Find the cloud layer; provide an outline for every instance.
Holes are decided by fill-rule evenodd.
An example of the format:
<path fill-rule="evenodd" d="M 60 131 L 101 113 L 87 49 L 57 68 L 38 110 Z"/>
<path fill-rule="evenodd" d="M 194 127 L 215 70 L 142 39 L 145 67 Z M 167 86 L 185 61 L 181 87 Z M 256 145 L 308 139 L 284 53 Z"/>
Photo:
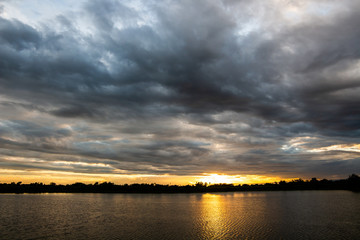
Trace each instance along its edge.
<path fill-rule="evenodd" d="M 67 171 L 77 173 L 119 174 L 200 175 L 204 173 L 247 174 L 288 177 L 337 177 L 360 172 L 359 144 L 360 130 L 360 49 L 358 44 L 360 37 L 360 4 L 353 1 L 271 1 L 265 3 L 261 1 L 136 1 L 126 2 L 112 0 L 96 1 L 80 1 L 74 5 L 71 1 L 39 3 L 29 1 L 30 9 L 16 1 L 0 1 L 0 167 L 4 169 Z"/>

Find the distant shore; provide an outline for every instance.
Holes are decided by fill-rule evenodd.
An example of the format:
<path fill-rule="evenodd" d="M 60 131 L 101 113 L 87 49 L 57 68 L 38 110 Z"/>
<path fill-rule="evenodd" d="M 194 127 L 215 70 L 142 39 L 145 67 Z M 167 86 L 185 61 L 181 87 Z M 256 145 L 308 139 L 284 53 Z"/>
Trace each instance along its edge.
<path fill-rule="evenodd" d="M 360 191 L 360 176 L 353 174 L 346 179 L 338 180 L 329 180 L 325 179 L 319 180 L 315 178 L 308 180 L 297 179 L 289 182 L 283 181 L 273 183 L 257 184 L 241 184 L 237 185 L 233 184 L 212 184 L 200 182 L 193 185 L 187 185 L 183 186 L 175 185 L 147 184 L 131 184 L 117 185 L 111 182 L 107 182 L 90 184 L 86 184 L 78 182 L 73 184 L 61 185 L 54 183 L 47 184 L 39 183 L 22 184 L 22 182 L 0 183 L 0 193 L 195 193 L 218 192 L 231 192 L 254 191 L 280 191 L 303 190 L 343 190 Z"/>

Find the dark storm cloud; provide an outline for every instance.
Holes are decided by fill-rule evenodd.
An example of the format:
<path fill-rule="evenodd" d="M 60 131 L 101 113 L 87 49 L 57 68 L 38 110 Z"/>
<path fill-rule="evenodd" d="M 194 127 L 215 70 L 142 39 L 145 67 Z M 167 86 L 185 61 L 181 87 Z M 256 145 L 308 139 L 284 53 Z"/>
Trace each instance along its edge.
<path fill-rule="evenodd" d="M 53 129 L 45 128 L 34 123 L 30 122 L 17 120 L 18 121 L 11 121 L 1 122 L 0 130 L 4 132 L 9 132 L 13 135 L 21 134 L 22 136 L 29 137 L 39 138 L 54 137 L 66 137 L 71 136 L 71 131 L 67 129 Z"/>
<path fill-rule="evenodd" d="M 9 21 L 5 19 L 1 18 L 0 21 L 0 41 L 2 45 L 8 45 L 13 48 L 15 48 L 18 52 L 24 49 L 29 48 L 37 47 L 41 38 L 37 31 L 31 27 L 19 21 L 15 20 Z"/>
<path fill-rule="evenodd" d="M 132 163 L 140 162 L 146 164 L 160 168 L 146 172 L 201 173 L 201 169 L 241 170 L 264 174 L 268 171 L 287 172 L 286 168 L 309 169 L 320 167 L 317 161 L 305 161 L 291 140 L 298 137 L 313 136 L 318 139 L 331 138 L 334 144 L 353 144 L 360 135 L 359 81 L 360 31 L 357 27 L 360 23 L 359 4 L 343 1 L 344 10 L 321 9 L 309 0 L 297 5 L 291 1 L 264 4 L 259 1 L 195 1 L 146 1 L 140 7 L 114 0 L 85 2 L 74 14 L 59 13 L 49 22 L 34 26 L 18 19 L 0 17 L 0 83 L 3 124 L 0 129 L 2 148 L 43 152 L 114 160 L 120 164 L 119 168 L 136 170 Z M 75 128 L 69 130 L 55 125 L 67 124 L 72 125 L 82 120 L 87 127 L 82 131 Z M 25 118 L 30 111 L 34 115 L 31 119 L 20 121 L 13 117 Z M 354 159 L 344 165 L 358 167 L 358 161 Z M 296 11 L 304 14 L 300 21 L 296 19 Z M 35 124 L 40 115 L 47 121 Z M 302 144 L 303 151 L 310 150 L 310 146 Z M 320 4 L 333 5 L 332 1 L 324 1 Z M 94 136 L 108 137 L 94 141 Z M 276 164 L 290 158 L 288 163 Z M 7 12 L 4 4 L 1 12 Z M 124 141 L 107 139 L 120 139 L 131 139 Z"/>
<path fill-rule="evenodd" d="M 84 117 L 82 118 L 90 117 L 90 118 L 94 116 L 95 112 L 93 109 L 92 111 L 83 106 L 72 106 L 70 107 L 66 107 L 51 111 L 50 113 L 55 115 L 55 116 L 72 118 L 79 117 Z"/>

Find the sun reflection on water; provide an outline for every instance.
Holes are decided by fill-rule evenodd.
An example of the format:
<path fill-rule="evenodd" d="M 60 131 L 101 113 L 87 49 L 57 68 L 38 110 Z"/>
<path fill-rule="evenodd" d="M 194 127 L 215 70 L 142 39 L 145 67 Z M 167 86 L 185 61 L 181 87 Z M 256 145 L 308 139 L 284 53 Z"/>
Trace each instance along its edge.
<path fill-rule="evenodd" d="M 224 233 L 226 229 L 224 229 L 225 224 L 226 220 L 224 213 L 224 209 L 226 209 L 224 205 L 225 204 L 224 200 L 224 196 L 215 194 L 203 194 L 201 202 L 201 216 L 203 223 L 202 228 L 203 226 L 203 234 L 204 239 L 216 239 L 220 237 L 219 234 Z"/>
<path fill-rule="evenodd" d="M 233 193 L 211 194 L 207 193 L 202 195 L 201 202 L 200 213 L 201 227 L 202 231 L 201 236 L 202 239 L 235 239 L 244 238 L 255 233 L 265 239 L 271 233 L 272 229 L 267 226 L 266 219 L 269 221 L 269 215 L 265 214 L 268 210 L 266 202 L 261 193 Z"/>

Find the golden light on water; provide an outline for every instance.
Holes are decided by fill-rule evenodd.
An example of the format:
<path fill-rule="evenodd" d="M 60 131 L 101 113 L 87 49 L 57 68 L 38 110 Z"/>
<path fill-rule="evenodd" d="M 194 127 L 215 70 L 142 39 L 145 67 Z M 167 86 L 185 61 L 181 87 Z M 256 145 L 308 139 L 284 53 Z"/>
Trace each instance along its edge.
<path fill-rule="evenodd" d="M 202 195 L 201 204 L 201 218 L 205 224 L 202 225 L 204 237 L 206 239 L 214 239 L 219 233 L 223 232 L 225 224 L 226 218 L 224 213 L 225 205 L 224 207 L 225 202 L 223 196 L 215 194 L 207 194 Z"/>

